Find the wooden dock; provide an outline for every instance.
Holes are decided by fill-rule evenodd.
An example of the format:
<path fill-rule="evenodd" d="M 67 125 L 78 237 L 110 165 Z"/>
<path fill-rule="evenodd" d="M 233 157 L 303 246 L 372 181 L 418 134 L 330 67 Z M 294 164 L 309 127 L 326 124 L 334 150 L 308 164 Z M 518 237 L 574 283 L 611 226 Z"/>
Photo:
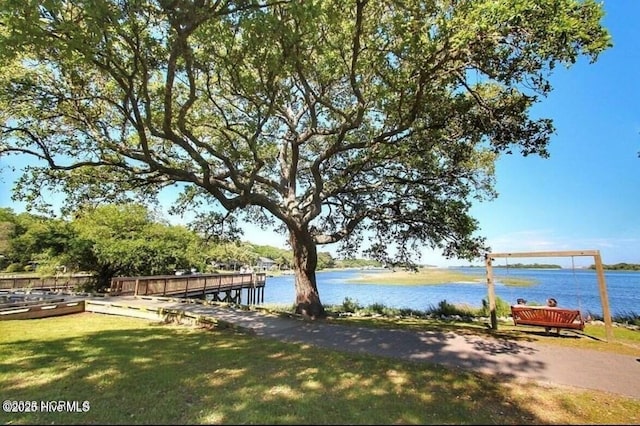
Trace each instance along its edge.
<path fill-rule="evenodd" d="M 172 275 L 128 277 L 113 277 L 109 291 L 111 296 L 122 296 L 126 295 L 195 298 L 210 298 L 210 301 L 242 304 L 242 292 L 246 293 L 246 304 L 250 305 L 264 302 L 264 289 L 266 282 L 266 274 L 262 273 L 251 274 L 253 273 L 239 274 L 216 274 Z"/>
<path fill-rule="evenodd" d="M 0 288 L 0 292 L 4 297 L 0 299 L 0 320 L 29 319 L 83 312 L 87 303 L 94 308 L 89 311 L 121 314 L 123 309 L 130 315 L 136 308 L 143 317 L 155 317 L 169 314 L 169 312 L 149 310 L 145 307 L 129 306 L 125 308 L 118 305 L 119 296 L 131 296 L 135 299 L 144 299 L 164 302 L 181 300 L 185 303 L 196 303 L 200 298 L 209 302 L 221 302 L 242 305 L 244 298 L 246 306 L 264 303 L 264 290 L 266 282 L 266 273 L 248 274 L 204 274 L 177 276 L 173 275 L 158 276 L 116 277 L 112 279 L 109 293 L 100 297 L 85 295 L 65 295 L 59 292 L 51 293 L 47 291 L 72 288 L 78 285 L 79 280 L 53 281 L 36 277 L 24 277 L 5 279 Z M 41 294 L 32 291 L 42 290 Z M 92 277 L 81 277 L 85 279 Z"/>

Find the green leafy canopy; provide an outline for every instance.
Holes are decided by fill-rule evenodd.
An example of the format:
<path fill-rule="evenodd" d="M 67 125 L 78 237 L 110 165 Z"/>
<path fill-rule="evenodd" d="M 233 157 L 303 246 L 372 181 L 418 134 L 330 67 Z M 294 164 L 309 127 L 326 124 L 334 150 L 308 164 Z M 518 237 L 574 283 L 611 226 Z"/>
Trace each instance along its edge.
<path fill-rule="evenodd" d="M 134 192 L 150 198 L 163 188 L 178 183 L 188 188 L 181 202 L 199 204 L 205 210 L 245 214 L 251 222 L 276 225 L 288 233 L 295 259 L 294 268 L 312 281 L 317 259 L 316 245 L 340 242 L 346 253 L 358 249 L 366 237 L 373 255 L 383 260 L 392 255 L 405 262 L 424 244 L 442 250 L 447 256 L 477 257 L 486 247 L 469 212 L 471 199 L 493 197 L 494 163 L 499 154 L 515 152 L 548 156 L 546 146 L 554 130 L 550 118 L 531 119 L 530 108 L 551 90 L 547 75 L 559 64 L 570 66 L 582 54 L 594 61 L 611 44 L 607 31 L 601 26 L 602 6 L 591 0 L 544 0 L 270 1 L 144 0 L 46 1 L 2 0 L 0 10 L 0 49 L 4 79 L 0 84 L 0 155 L 28 154 L 41 161 L 19 183 L 17 196 L 32 202 L 40 192 L 33 190 L 49 184 L 68 192 L 70 203 L 131 198 Z"/>

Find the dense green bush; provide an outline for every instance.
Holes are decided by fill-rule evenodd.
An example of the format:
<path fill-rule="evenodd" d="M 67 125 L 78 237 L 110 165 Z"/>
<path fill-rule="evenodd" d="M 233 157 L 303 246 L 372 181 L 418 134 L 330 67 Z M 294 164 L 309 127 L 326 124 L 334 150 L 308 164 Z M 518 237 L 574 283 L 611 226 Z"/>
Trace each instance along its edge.
<path fill-rule="evenodd" d="M 10 263 L 5 270 L 5 272 L 10 273 L 19 272 L 23 272 L 24 270 L 23 266 L 19 263 Z"/>
<path fill-rule="evenodd" d="M 352 299 L 348 297 L 346 297 L 343 302 L 341 306 L 342 312 L 349 313 L 355 313 L 363 309 L 363 306 L 358 303 L 357 301 Z"/>
<path fill-rule="evenodd" d="M 450 303 L 445 300 L 439 301 L 438 308 L 431 308 L 429 313 L 449 316 L 455 315 L 459 315 L 461 313 L 459 309 L 455 305 Z"/>
<path fill-rule="evenodd" d="M 394 316 L 398 316 L 398 310 L 396 309 L 390 308 L 380 303 L 375 303 L 369 306 L 362 309 L 360 313 L 367 315 L 373 315 Z"/>
<path fill-rule="evenodd" d="M 507 317 L 511 315 L 511 306 L 508 302 L 504 300 L 499 297 L 496 297 L 496 313 L 497 317 Z M 488 317 L 490 314 L 489 303 L 487 299 L 482 299 L 482 307 L 479 313 L 481 317 L 482 316 Z"/>

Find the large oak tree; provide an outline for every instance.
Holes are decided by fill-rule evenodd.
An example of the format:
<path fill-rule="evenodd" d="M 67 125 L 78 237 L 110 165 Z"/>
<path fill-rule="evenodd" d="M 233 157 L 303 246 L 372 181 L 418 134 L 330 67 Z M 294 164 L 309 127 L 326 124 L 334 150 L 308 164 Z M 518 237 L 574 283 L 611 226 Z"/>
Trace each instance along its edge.
<path fill-rule="evenodd" d="M 135 192 L 152 195 L 165 186 L 177 184 L 186 189 L 177 205 L 246 215 L 245 220 L 274 225 L 287 234 L 295 259 L 297 312 L 313 317 L 325 315 L 316 284 L 317 246 L 339 242 L 344 250 L 354 250 L 366 238 L 371 256 L 408 262 L 417 248 L 431 246 L 449 256 L 473 259 L 486 248 L 468 211 L 473 197 L 493 197 L 493 162 L 500 153 L 548 155 L 546 147 L 554 128 L 549 118 L 532 119 L 530 108 L 552 90 L 547 77 L 556 65 L 571 65 L 583 54 L 593 61 L 609 44 L 609 36 L 600 23 L 604 11 L 592 0 L 324 0 L 320 1 L 222 0 L 2 0 L 0 10 L 0 44 L 3 75 L 0 91 L 0 155 L 27 154 L 42 160 L 19 181 L 17 193 L 31 202 L 47 185 L 63 189 L 70 204 L 123 197 Z"/>

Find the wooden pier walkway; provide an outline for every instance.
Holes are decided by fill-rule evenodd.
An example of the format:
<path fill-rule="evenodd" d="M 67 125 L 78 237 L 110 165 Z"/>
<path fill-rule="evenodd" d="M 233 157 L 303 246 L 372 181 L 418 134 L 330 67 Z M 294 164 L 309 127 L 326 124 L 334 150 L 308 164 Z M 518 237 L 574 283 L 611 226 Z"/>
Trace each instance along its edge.
<path fill-rule="evenodd" d="M 243 289 L 246 294 L 246 304 L 250 305 L 264 302 L 264 289 L 266 282 L 266 273 L 261 273 L 216 274 L 172 275 L 128 277 L 116 277 L 112 279 L 109 293 L 113 296 L 149 296 L 195 298 L 207 299 L 211 301 L 242 304 L 242 297 Z"/>

